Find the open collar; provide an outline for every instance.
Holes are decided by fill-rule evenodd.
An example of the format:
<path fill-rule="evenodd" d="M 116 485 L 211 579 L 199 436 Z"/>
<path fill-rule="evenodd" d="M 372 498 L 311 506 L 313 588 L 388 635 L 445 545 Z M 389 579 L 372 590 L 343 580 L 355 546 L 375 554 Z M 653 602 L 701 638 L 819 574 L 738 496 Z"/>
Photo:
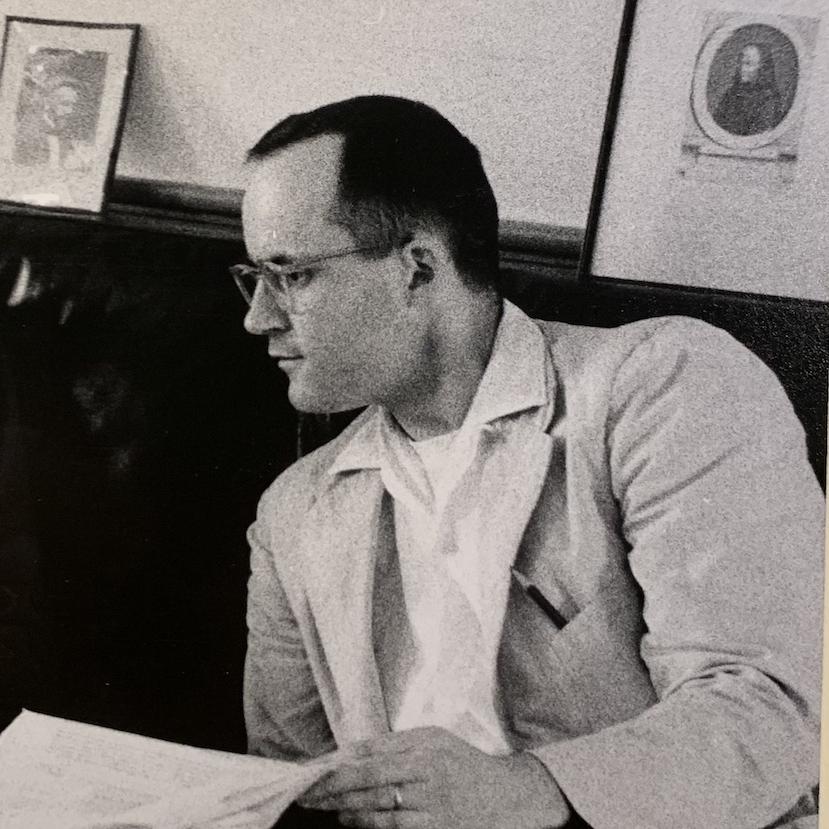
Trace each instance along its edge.
<path fill-rule="evenodd" d="M 502 316 L 497 329 L 488 363 L 461 428 L 464 432 L 531 410 L 540 411 L 540 428 L 545 429 L 552 418 L 552 395 L 550 386 L 553 380 L 545 338 L 537 324 L 509 301 L 504 300 Z M 382 469 L 384 462 L 384 435 L 399 428 L 387 410 L 379 406 L 372 406 L 366 413 L 363 422 L 337 456 L 327 472 L 332 476 L 357 470 Z"/>

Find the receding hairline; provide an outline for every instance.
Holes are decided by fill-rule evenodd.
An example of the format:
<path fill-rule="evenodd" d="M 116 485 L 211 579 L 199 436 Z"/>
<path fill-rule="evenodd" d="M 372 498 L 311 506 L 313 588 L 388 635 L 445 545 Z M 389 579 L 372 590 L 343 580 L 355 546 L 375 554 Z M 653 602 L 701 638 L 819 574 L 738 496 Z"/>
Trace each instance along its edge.
<path fill-rule="evenodd" d="M 277 147 L 263 154 L 252 155 L 249 153 L 244 163 L 246 168 L 253 170 L 261 169 L 266 180 L 271 179 L 277 174 L 272 170 L 269 174 L 266 169 L 270 163 L 298 151 L 313 149 L 312 145 L 322 145 L 329 143 L 332 138 L 340 140 L 331 148 L 331 153 L 326 153 L 331 160 L 335 176 L 335 183 L 334 200 L 330 206 L 327 215 L 329 219 L 337 224 L 342 224 L 341 218 L 336 212 L 342 208 L 342 168 L 345 140 L 345 135 L 336 131 L 330 131 L 305 138 L 300 138 L 287 144 Z M 250 183 L 245 189 L 243 197 L 243 205 L 248 196 L 248 192 L 252 189 Z M 307 174 L 311 175 L 313 171 L 309 170 Z"/>
<path fill-rule="evenodd" d="M 291 150 L 295 150 L 318 143 L 323 144 L 333 139 L 339 139 L 335 145 L 336 157 L 332 158 L 336 166 L 336 186 L 334 197 L 325 214 L 326 218 L 334 224 L 345 229 L 357 240 L 356 230 L 348 218 L 348 205 L 343 198 L 342 188 L 343 184 L 342 173 L 348 135 L 343 131 L 332 129 L 311 136 L 301 137 L 269 150 L 265 153 L 251 155 L 249 152 L 244 165 L 252 170 L 267 166 L 269 162 L 289 154 Z M 436 234 L 448 245 L 449 232 L 445 221 L 436 216 L 425 214 L 417 218 L 416 223 L 420 229 L 427 229 Z M 243 200 L 247 197 L 249 187 L 245 189 Z"/>
<path fill-rule="evenodd" d="M 296 149 L 313 144 L 330 142 L 331 139 L 338 139 L 338 146 L 341 162 L 347 136 L 344 131 L 332 129 L 309 136 L 297 137 L 266 151 L 262 153 L 254 152 L 255 146 L 247 151 L 244 162 L 247 165 L 254 165 L 260 162 L 266 162 L 270 159 L 284 154 Z"/>

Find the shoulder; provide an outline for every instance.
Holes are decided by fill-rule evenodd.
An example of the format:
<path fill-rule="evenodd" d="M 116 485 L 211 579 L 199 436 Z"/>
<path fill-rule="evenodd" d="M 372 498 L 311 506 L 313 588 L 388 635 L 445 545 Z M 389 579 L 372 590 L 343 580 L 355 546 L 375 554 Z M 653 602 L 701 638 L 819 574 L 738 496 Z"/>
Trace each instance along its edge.
<path fill-rule="evenodd" d="M 673 316 L 647 319 L 613 328 L 593 328 L 557 323 L 541 323 L 550 351 L 558 382 L 564 394 L 572 398 L 582 411 L 612 418 L 635 403 L 654 405 L 660 400 L 707 412 L 716 407 L 747 412 L 753 409 L 773 412 L 789 421 L 792 407 L 776 375 L 751 351 L 726 331 L 694 318 Z"/>
<path fill-rule="evenodd" d="M 277 477 L 260 498 L 257 514 L 257 521 L 277 513 L 281 516 L 292 516 L 302 515 L 313 500 L 324 477 L 346 445 L 371 415 L 370 410 L 366 410 L 355 419 L 341 434 L 322 446 L 297 460 Z"/>
<path fill-rule="evenodd" d="M 672 361 L 680 354 L 695 355 L 719 364 L 724 360 L 757 361 L 753 354 L 726 331 L 694 318 L 678 316 L 666 316 L 646 319 L 610 328 L 602 328 L 542 321 L 538 323 L 547 340 L 556 368 L 567 378 L 585 375 L 594 379 L 603 376 L 613 379 L 618 372 L 628 365 L 643 361 Z"/>

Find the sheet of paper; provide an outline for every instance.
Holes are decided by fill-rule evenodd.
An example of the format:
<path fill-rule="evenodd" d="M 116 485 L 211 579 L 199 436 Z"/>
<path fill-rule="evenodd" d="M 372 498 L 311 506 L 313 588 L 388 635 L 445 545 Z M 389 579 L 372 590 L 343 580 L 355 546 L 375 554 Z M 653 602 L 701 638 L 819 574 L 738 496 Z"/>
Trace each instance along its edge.
<path fill-rule="evenodd" d="M 267 829 L 294 799 L 330 768 L 334 754 L 311 764 L 298 764 L 195 748 L 25 711 L 0 735 L 0 829 L 211 829 Z"/>

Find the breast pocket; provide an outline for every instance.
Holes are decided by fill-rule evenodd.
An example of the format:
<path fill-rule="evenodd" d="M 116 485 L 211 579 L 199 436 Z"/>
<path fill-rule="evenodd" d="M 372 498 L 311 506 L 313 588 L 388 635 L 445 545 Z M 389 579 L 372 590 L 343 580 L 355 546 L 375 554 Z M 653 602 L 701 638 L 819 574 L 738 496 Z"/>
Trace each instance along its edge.
<path fill-rule="evenodd" d="M 639 656 L 639 644 L 644 628 L 641 619 L 641 607 L 637 593 L 622 581 L 603 587 L 560 631 L 523 592 L 512 589 L 502 640 L 498 667 L 503 709 L 510 728 L 522 744 L 535 744 L 589 733 L 635 716 L 657 701 L 646 667 Z"/>

